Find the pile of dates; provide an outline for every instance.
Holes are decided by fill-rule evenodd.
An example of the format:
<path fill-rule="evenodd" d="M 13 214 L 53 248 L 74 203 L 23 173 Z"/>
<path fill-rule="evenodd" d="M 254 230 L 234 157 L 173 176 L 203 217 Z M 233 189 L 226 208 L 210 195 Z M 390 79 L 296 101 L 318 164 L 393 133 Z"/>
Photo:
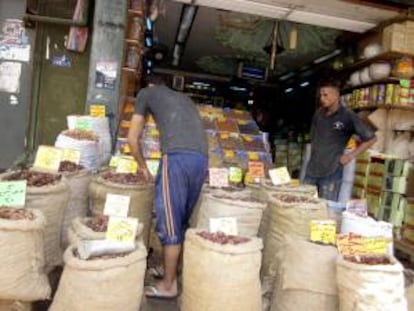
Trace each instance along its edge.
<path fill-rule="evenodd" d="M 147 183 L 146 177 L 142 171 L 136 171 L 138 172 L 134 174 L 130 173 L 123 173 L 107 172 L 102 174 L 102 178 L 107 181 L 109 181 L 115 183 L 129 185 L 142 185 Z"/>
<path fill-rule="evenodd" d="M 59 168 L 59 172 L 76 172 L 84 169 L 84 167 L 73 162 L 67 161 L 62 161 L 60 164 Z"/>
<path fill-rule="evenodd" d="M 6 207 L 0 206 L 0 219 L 13 220 L 33 220 L 34 218 L 34 214 L 29 211 L 25 209 L 10 208 Z"/>
<path fill-rule="evenodd" d="M 213 196 L 219 199 L 223 199 L 235 201 L 241 201 L 251 203 L 262 203 L 262 201 L 261 200 L 250 197 L 245 197 L 245 196 L 238 198 L 233 197 L 235 196 L 219 195 L 215 195 Z"/>
<path fill-rule="evenodd" d="M 130 254 L 128 253 L 122 253 L 118 254 L 110 254 L 98 256 L 92 256 L 85 260 L 88 260 L 86 261 L 103 260 L 113 259 L 115 258 L 124 257 Z M 75 257 L 79 259 L 81 259 L 79 254 L 75 249 L 74 253 Z"/>
<path fill-rule="evenodd" d="M 54 184 L 61 180 L 61 175 L 57 175 L 53 174 L 38 172 L 26 170 L 23 170 L 16 172 L 9 175 L 4 178 L 4 180 L 11 181 L 26 180 L 27 182 L 27 186 L 32 187 L 40 187 Z"/>
<path fill-rule="evenodd" d="M 249 238 L 231 235 L 226 235 L 226 234 L 222 232 L 218 232 L 212 233 L 213 232 L 201 231 L 203 232 L 198 232 L 197 235 L 212 242 L 224 245 L 228 244 L 235 245 L 249 242 L 250 240 Z"/>
<path fill-rule="evenodd" d="M 109 218 L 108 216 L 99 215 L 90 219 L 86 222 L 86 226 L 96 232 L 106 232 L 107 230 Z"/>
<path fill-rule="evenodd" d="M 284 195 L 275 195 L 275 198 L 286 203 L 306 203 L 317 204 L 318 202 L 318 201 L 310 197 L 299 196 L 286 194 Z"/>
<path fill-rule="evenodd" d="M 392 263 L 389 257 L 385 256 L 367 256 L 363 255 L 365 256 L 344 256 L 344 259 L 347 261 L 359 264 L 372 265 L 388 265 L 392 264 Z"/>
<path fill-rule="evenodd" d="M 62 133 L 62 135 L 78 140 L 95 141 L 99 140 L 98 139 L 98 138 L 94 132 L 86 130 L 75 129 L 73 130 L 67 130 Z"/>

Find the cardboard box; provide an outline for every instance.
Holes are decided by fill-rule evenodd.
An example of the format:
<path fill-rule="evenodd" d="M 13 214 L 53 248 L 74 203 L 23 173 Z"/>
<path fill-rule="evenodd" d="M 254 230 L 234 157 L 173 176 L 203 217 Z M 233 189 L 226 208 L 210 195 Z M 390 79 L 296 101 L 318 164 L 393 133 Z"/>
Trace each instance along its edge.
<path fill-rule="evenodd" d="M 386 170 L 387 174 L 395 176 L 408 177 L 409 173 L 412 168 L 412 164 L 406 160 L 400 159 L 387 159 L 385 164 L 386 166 Z"/>
<path fill-rule="evenodd" d="M 367 179 L 367 187 L 375 190 L 380 191 L 384 188 L 384 178 L 383 176 L 373 175 L 369 175 Z"/>
<path fill-rule="evenodd" d="M 384 184 L 384 190 L 390 191 L 402 194 L 406 194 L 407 184 L 407 179 L 408 178 L 404 177 L 386 176 Z"/>
<path fill-rule="evenodd" d="M 357 199 L 362 199 L 366 197 L 366 190 L 365 188 L 360 186 L 354 185 L 353 189 L 352 190 L 352 198 Z"/>
<path fill-rule="evenodd" d="M 366 160 L 360 159 L 358 159 L 356 163 L 355 172 L 361 175 L 368 175 L 370 162 Z"/>
<path fill-rule="evenodd" d="M 368 214 L 377 219 L 381 219 L 382 214 L 381 207 L 382 206 L 381 201 L 381 192 L 369 189 L 366 191 L 366 195 L 368 210 Z"/>
<path fill-rule="evenodd" d="M 388 26 L 383 29 L 382 38 L 382 45 L 384 52 L 389 51 L 393 51 L 397 52 L 406 53 L 407 52 L 406 35 L 406 25 L 402 23 L 400 24 L 396 23 Z"/>

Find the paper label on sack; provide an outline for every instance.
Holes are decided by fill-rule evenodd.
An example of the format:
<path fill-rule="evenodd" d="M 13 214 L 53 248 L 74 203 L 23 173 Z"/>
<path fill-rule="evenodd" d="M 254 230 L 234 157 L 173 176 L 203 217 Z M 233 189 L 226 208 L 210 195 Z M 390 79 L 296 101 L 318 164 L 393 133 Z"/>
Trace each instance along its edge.
<path fill-rule="evenodd" d="M 109 163 L 109 166 L 115 168 L 119 165 L 118 164 L 120 157 L 118 156 L 112 156 Z"/>
<path fill-rule="evenodd" d="M 228 235 L 238 235 L 237 219 L 234 217 L 223 217 L 219 218 L 210 218 L 209 220 L 209 224 L 210 232 L 222 232 Z"/>
<path fill-rule="evenodd" d="M 24 207 L 26 199 L 27 181 L 23 180 L 24 181 L 14 181 L 0 182 L 0 206 L 11 207 Z"/>
<path fill-rule="evenodd" d="M 116 217 L 110 216 L 108 223 L 108 228 L 106 234 L 106 239 L 114 241 L 123 242 L 134 241 L 136 236 L 138 224 L 138 218 L 130 218 Z"/>
<path fill-rule="evenodd" d="M 76 164 L 79 165 L 81 157 L 81 152 L 78 150 L 73 149 L 69 149 L 65 148 L 67 149 L 63 149 L 62 161 L 68 161 Z"/>
<path fill-rule="evenodd" d="M 224 168 L 210 168 L 209 171 L 209 184 L 211 187 L 215 187 L 219 188 L 228 187 L 229 185 L 229 174 L 228 169 Z"/>
<path fill-rule="evenodd" d="M 346 211 L 347 211 L 354 214 L 359 216 L 364 217 L 368 216 L 368 209 L 367 200 L 365 199 L 355 199 L 351 200 L 348 200 L 346 203 Z"/>
<path fill-rule="evenodd" d="M 118 164 L 116 168 L 116 173 L 130 173 L 134 174 L 136 173 L 138 168 L 138 164 L 135 160 L 126 158 L 125 157 L 121 157 L 118 161 Z"/>
<path fill-rule="evenodd" d="M 264 178 L 265 176 L 264 162 L 253 161 L 249 161 L 248 164 L 248 172 L 251 177 L 256 178 Z"/>
<path fill-rule="evenodd" d="M 91 120 L 83 118 L 80 118 L 76 120 L 75 129 L 86 130 L 91 130 L 92 128 L 92 124 Z"/>
<path fill-rule="evenodd" d="M 310 241 L 313 242 L 325 244 L 333 244 L 334 246 L 336 239 L 336 222 L 332 220 L 315 220 L 310 222 Z"/>
<path fill-rule="evenodd" d="M 229 170 L 229 181 L 233 183 L 241 183 L 243 179 L 243 173 L 241 168 L 237 167 L 230 167 Z"/>
<path fill-rule="evenodd" d="M 390 239 L 385 237 L 363 237 L 359 235 L 351 234 L 339 234 L 336 241 L 337 247 L 340 254 L 345 255 L 382 255 L 387 254 L 388 243 L 390 242 Z"/>
<path fill-rule="evenodd" d="M 146 163 L 149 171 L 154 178 L 157 175 L 159 167 L 160 162 L 157 160 L 146 160 Z"/>
<path fill-rule="evenodd" d="M 128 196 L 113 194 L 108 193 L 106 197 L 106 199 L 104 209 L 104 215 L 111 216 L 123 217 L 127 217 L 128 215 L 129 208 L 130 204 L 130 196 Z"/>
<path fill-rule="evenodd" d="M 58 171 L 63 157 L 63 149 L 47 146 L 42 145 L 38 147 L 33 167 L 35 168 L 42 169 L 43 169 L 56 172 Z"/>
<path fill-rule="evenodd" d="M 106 116 L 106 106 L 104 105 L 91 105 L 89 110 L 90 112 L 90 116 L 95 117 L 97 117 L 102 118 Z"/>
<path fill-rule="evenodd" d="M 272 183 L 277 186 L 278 185 L 287 184 L 291 182 L 291 178 L 289 173 L 287 167 L 282 167 L 278 168 L 269 170 L 269 173 Z"/>

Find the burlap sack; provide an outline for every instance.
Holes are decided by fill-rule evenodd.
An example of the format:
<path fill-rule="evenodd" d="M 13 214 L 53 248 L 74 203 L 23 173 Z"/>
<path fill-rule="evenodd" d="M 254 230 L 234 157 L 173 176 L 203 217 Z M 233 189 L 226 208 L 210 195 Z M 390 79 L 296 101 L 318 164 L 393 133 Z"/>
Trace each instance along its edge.
<path fill-rule="evenodd" d="M 143 244 L 139 244 L 137 250 L 123 257 L 118 257 L 111 259 L 100 259 L 87 261 L 78 259 L 74 254 L 76 247 L 70 247 L 66 250 L 64 255 L 65 267 L 59 283 L 58 289 L 49 311 L 83 311 L 88 310 L 111 311 L 117 310 L 128 311 L 138 311 L 143 297 L 144 278 L 147 252 Z"/>
<path fill-rule="evenodd" d="M 0 300 L 0 311 L 30 311 L 32 310 L 32 306 L 31 303 L 27 302 L 17 301 L 12 301 Z"/>
<path fill-rule="evenodd" d="M 142 185 L 143 186 L 134 185 L 125 185 L 106 181 L 100 176 L 95 177 L 89 185 L 89 194 L 92 212 L 95 216 L 103 213 L 106 197 L 108 193 L 121 195 L 130 196 L 130 204 L 128 216 L 131 217 L 138 218 L 140 222 L 144 224 L 143 237 L 145 245 L 148 246 L 154 198 L 154 184 Z"/>
<path fill-rule="evenodd" d="M 12 300 L 7 302 L 13 305 L 13 300 L 32 301 L 46 299 L 50 296 L 50 288 L 46 274 L 44 274 L 44 264 L 45 264 L 43 251 L 44 247 L 44 241 L 45 219 L 40 211 L 28 209 L 34 214 L 34 220 L 12 220 L 0 219 L 0 300 Z"/>
<path fill-rule="evenodd" d="M 317 245 L 309 242 L 287 236 L 279 252 L 280 264 L 272 299 L 271 311 L 297 311 L 303 309 L 306 305 L 306 311 L 337 311 L 339 306 L 336 284 L 336 261 L 338 254 L 337 249 L 332 246 Z"/>
<path fill-rule="evenodd" d="M 292 194 L 281 193 L 279 194 L 275 193 L 270 196 L 269 203 L 269 218 L 270 218 L 264 245 L 262 272 L 263 277 L 267 276 L 276 277 L 278 263 L 276 255 L 280 248 L 286 235 L 291 235 L 297 238 L 307 240 L 310 234 L 309 229 L 311 220 L 321 220 L 328 219 L 328 213 L 326 204 L 321 200 L 308 196 L 304 196 Z"/>
<path fill-rule="evenodd" d="M 408 311 L 414 311 L 414 285 L 409 286 L 411 287 L 406 288 L 405 294 L 407 301 L 408 307 Z"/>
<path fill-rule="evenodd" d="M 86 217 L 88 209 L 89 200 L 88 193 L 88 189 L 92 176 L 90 172 L 86 170 L 80 170 L 82 171 L 71 173 L 65 173 L 64 175 L 69 186 L 69 198 L 67 207 L 65 211 L 64 216 L 63 223 L 61 229 L 61 243 L 62 249 L 65 249 L 69 243 L 67 233 L 70 226 L 73 220 L 77 217 Z"/>
<path fill-rule="evenodd" d="M 183 276 L 182 311 L 227 311 L 231 310 L 244 311 L 262 311 L 261 293 L 259 273 L 260 267 L 262 243 L 260 239 L 256 238 L 252 238 L 249 242 L 237 245 L 221 245 L 207 240 L 197 235 L 197 229 L 188 229 L 186 235 L 184 250 Z"/>
<path fill-rule="evenodd" d="M 403 311 L 407 310 L 407 302 L 405 296 L 403 267 L 396 259 L 392 258 L 392 264 L 388 265 L 369 265 L 353 263 L 345 260 L 340 256 L 337 261 L 337 283 L 339 292 L 340 304 L 340 311 Z"/>
<path fill-rule="evenodd" d="M 203 204 L 200 209 L 198 216 L 197 227 L 199 229 L 209 230 L 210 218 L 233 217 L 237 219 L 238 235 L 245 236 L 253 237 L 257 236 L 263 212 L 267 205 L 267 203 L 255 200 L 252 199 L 244 195 L 239 196 L 229 196 L 225 194 L 219 194 L 211 193 L 204 196 Z"/>

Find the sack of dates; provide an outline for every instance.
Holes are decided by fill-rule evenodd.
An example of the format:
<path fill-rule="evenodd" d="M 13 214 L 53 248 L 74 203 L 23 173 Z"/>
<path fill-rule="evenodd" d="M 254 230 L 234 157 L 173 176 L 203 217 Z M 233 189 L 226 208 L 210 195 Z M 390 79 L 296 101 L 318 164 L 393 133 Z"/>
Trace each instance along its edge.
<path fill-rule="evenodd" d="M 64 257 L 65 265 L 54 300 L 49 311 L 60 311 L 64 310 L 77 311 L 93 310 L 106 311 L 122 310 L 123 311 L 135 311 L 139 310 L 143 296 L 144 278 L 146 267 L 146 259 L 147 253 L 143 244 L 140 244 L 135 251 L 127 254 L 121 254 L 91 258 L 87 260 L 83 260 L 79 258 L 76 247 L 72 246 L 65 251 Z"/>
<path fill-rule="evenodd" d="M 84 169 L 81 165 L 77 165 L 74 163 L 64 161 L 62 162 L 59 170 L 65 177 L 69 187 L 69 196 L 67 208 L 65 209 L 62 227 L 61 228 L 61 241 L 62 249 L 66 249 L 68 242 L 67 232 L 73 220 L 78 217 L 86 217 L 89 203 L 88 189 L 92 176 L 90 172 Z"/>
<path fill-rule="evenodd" d="M 383 311 L 407 310 L 407 303 L 405 295 L 403 267 L 395 258 L 387 256 L 340 256 L 337 262 L 337 284 L 339 292 L 340 306 L 340 311 L 364 311 L 368 310 Z"/>
<path fill-rule="evenodd" d="M 0 300 L 0 311 L 30 311 L 32 310 L 32 306 L 30 302 L 14 301 L 10 301 Z"/>
<path fill-rule="evenodd" d="M 197 227 L 197 223 L 198 221 L 200 208 L 205 204 L 206 196 L 208 194 L 224 195 L 236 199 L 245 198 L 249 198 L 253 195 L 250 190 L 241 188 L 234 187 L 222 188 L 213 188 L 207 185 L 204 185 L 199 197 L 198 201 L 196 205 L 193 209 L 192 214 L 189 221 L 190 227 L 195 228 Z"/>
<path fill-rule="evenodd" d="M 50 289 L 47 277 L 44 273 L 44 258 L 43 249 L 44 241 L 45 219 L 40 211 L 31 209 L 21 209 L 0 207 L 0 251 L 1 255 L 0 260 L 0 300 L 8 300 L 9 305 L 13 305 L 15 300 L 31 301 L 47 299 L 50 295 Z"/>
<path fill-rule="evenodd" d="M 227 236 L 222 233 L 211 233 L 190 228 L 187 232 L 184 246 L 182 311 L 226 310 L 249 311 L 262 311 L 260 276 L 261 253 L 262 243 L 261 239 L 233 236 Z"/>
<path fill-rule="evenodd" d="M 328 219 L 328 212 L 326 204 L 321 200 L 307 196 L 285 193 L 275 193 L 270 196 L 269 205 L 269 214 L 270 218 L 265 240 L 264 244 L 262 276 L 269 276 L 273 277 L 276 275 L 277 263 L 276 253 L 279 251 L 284 239 L 287 234 L 307 240 L 309 237 L 309 227 L 311 220 L 323 220 Z"/>
<path fill-rule="evenodd" d="M 263 212 L 267 205 L 267 203 L 243 195 L 238 197 L 234 195 L 220 194 L 211 193 L 205 195 L 202 206 L 200 208 L 198 216 L 197 227 L 199 229 L 209 229 L 209 223 L 211 218 L 232 217 L 237 219 L 238 233 L 242 236 L 249 236 L 253 237 L 257 236 Z"/>
<path fill-rule="evenodd" d="M 23 170 L 5 174 L 1 176 L 1 180 L 27 180 L 26 205 L 25 207 L 40 210 L 46 218 L 45 237 L 45 241 L 44 245 L 45 251 L 46 271 L 49 272 L 54 267 L 62 264 L 62 250 L 60 246 L 60 241 L 61 227 L 63 220 L 64 212 L 68 204 L 69 192 L 69 188 L 64 178 L 59 174 L 52 174 L 34 171 L 35 170 Z"/>
<path fill-rule="evenodd" d="M 108 223 L 109 218 L 107 216 L 99 215 L 98 216 L 81 218 L 76 218 L 73 220 L 71 225 L 68 229 L 68 240 L 70 245 L 76 245 L 79 241 L 86 240 L 103 240 L 106 238 L 106 234 Z M 142 241 L 143 224 L 139 222 L 136 237 L 137 241 Z"/>
<path fill-rule="evenodd" d="M 273 293 L 271 311 L 297 311 L 304 308 L 308 311 L 337 311 L 339 306 L 338 295 L 336 285 L 336 261 L 338 254 L 337 249 L 333 246 L 320 245 L 287 236 L 278 255 L 280 258 L 280 264 Z"/>
<path fill-rule="evenodd" d="M 143 237 L 145 245 L 148 246 L 149 234 L 151 223 L 154 195 L 154 184 L 147 182 L 142 174 L 121 174 L 107 171 L 102 173 L 92 180 L 89 187 L 89 194 L 91 205 L 93 215 L 102 215 L 104 208 L 107 194 L 114 194 L 128 196 L 130 197 L 130 201 L 128 217 L 138 218 L 140 222 L 144 224 Z"/>

